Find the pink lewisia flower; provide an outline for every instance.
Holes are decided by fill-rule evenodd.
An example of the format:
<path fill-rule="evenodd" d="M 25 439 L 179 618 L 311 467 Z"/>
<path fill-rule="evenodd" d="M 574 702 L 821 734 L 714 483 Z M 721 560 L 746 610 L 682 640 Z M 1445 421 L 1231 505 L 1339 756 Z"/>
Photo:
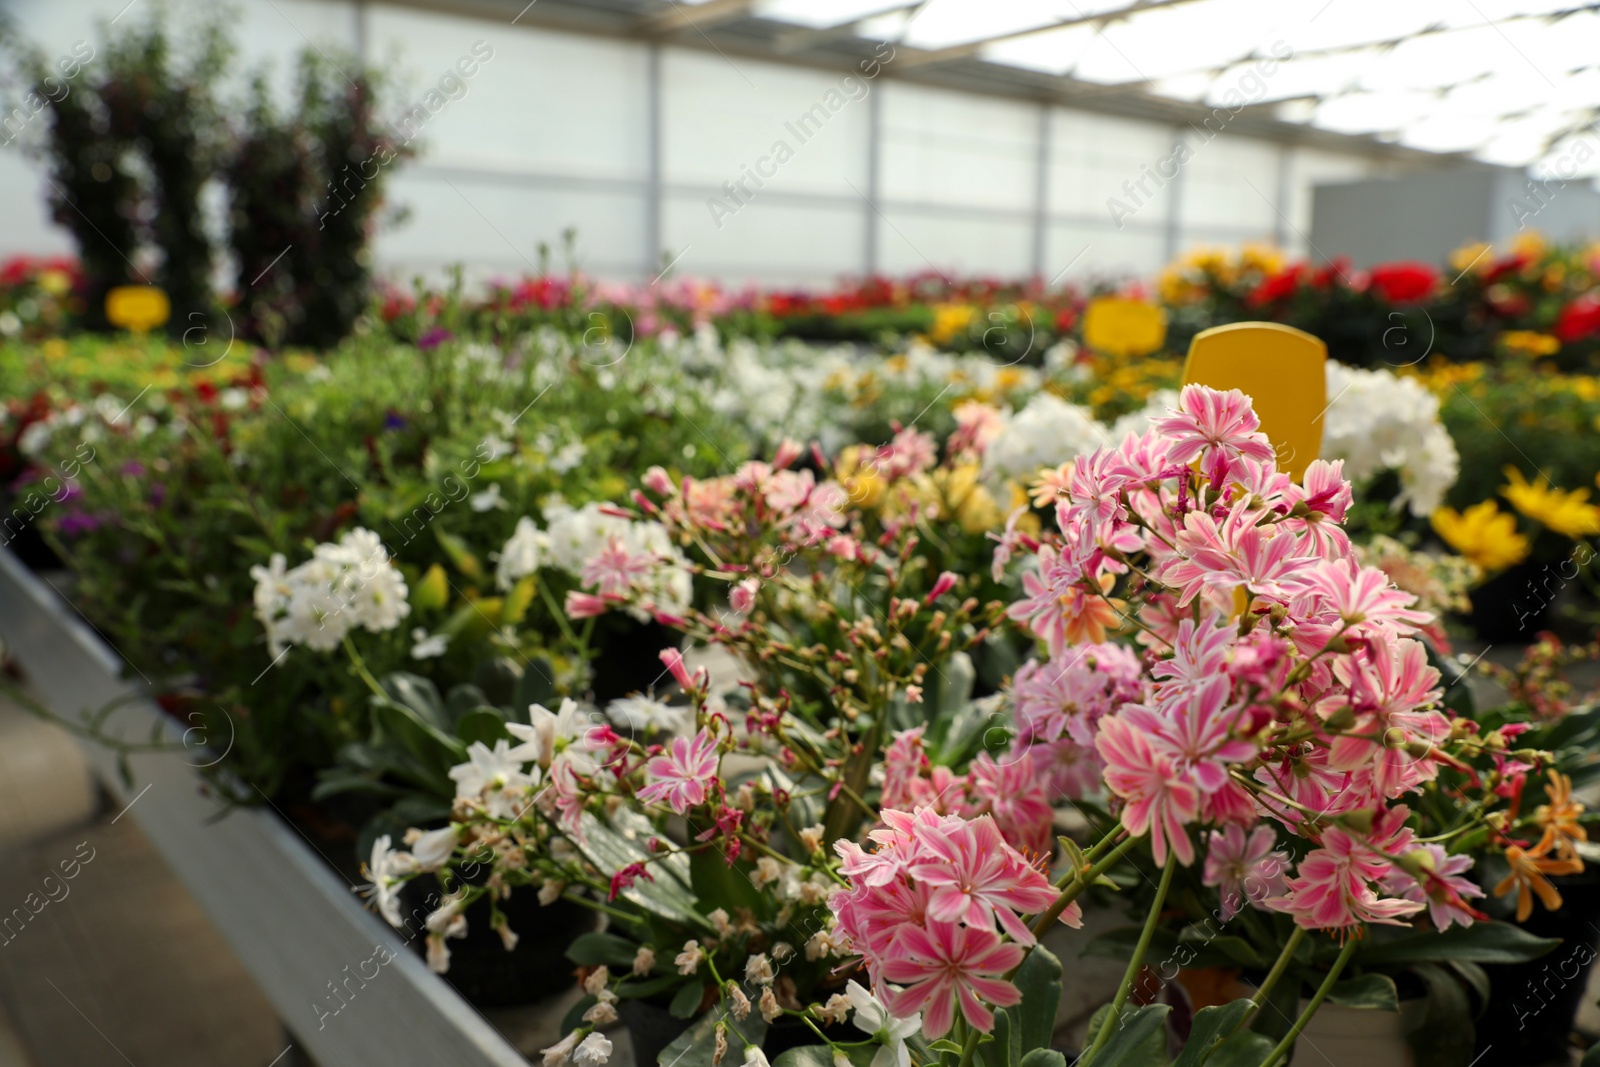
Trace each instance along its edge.
<path fill-rule="evenodd" d="M 600 551 L 584 563 L 579 577 L 586 588 L 597 588 L 601 595 L 624 596 L 635 587 L 642 587 L 657 563 L 652 553 L 631 553 L 618 536 L 612 535 Z"/>
<path fill-rule="evenodd" d="M 1245 900 L 1259 906 L 1267 899 L 1282 895 L 1286 888 L 1284 876 L 1289 864 L 1289 855 L 1274 850 L 1276 835 L 1269 825 L 1258 826 L 1247 834 L 1240 825 L 1231 825 L 1222 831 L 1210 831 L 1202 884 L 1218 888 L 1222 904 L 1221 920 L 1226 921 L 1237 914 Z"/>
<path fill-rule="evenodd" d="M 1470 898 L 1483 897 L 1483 890 L 1463 875 L 1473 867 L 1473 859 L 1467 855 L 1450 855 L 1438 844 L 1429 843 L 1419 846 L 1428 853 L 1428 863 L 1414 881 L 1410 875 L 1398 870 L 1384 880 L 1384 889 L 1407 900 L 1426 903 L 1430 919 L 1437 930 L 1444 931 L 1454 924 L 1469 926 L 1486 916 L 1466 902 Z"/>
<path fill-rule="evenodd" d="M 1200 803 L 1200 790 L 1180 774 L 1172 759 L 1156 749 L 1151 739 L 1119 714 L 1103 719 L 1096 747 L 1106 763 L 1106 785 L 1126 802 L 1120 817 L 1124 828 L 1135 837 L 1149 831 L 1155 863 L 1164 866 L 1169 847 L 1183 865 L 1193 864 L 1194 849 L 1184 825 L 1198 818 Z"/>
<path fill-rule="evenodd" d="M 1152 423 L 1154 429 L 1173 440 L 1167 459 L 1174 464 L 1184 464 L 1198 456 L 1202 461 L 1202 471 L 1217 484 L 1223 481 L 1235 459 L 1247 458 L 1266 463 L 1275 461 L 1275 453 L 1264 435 L 1259 432 L 1259 421 L 1252 409 L 1249 398 L 1236 389 L 1224 392 L 1192 383 L 1182 389 L 1177 408 Z"/>
<path fill-rule="evenodd" d="M 935 922 L 925 929 L 908 925 L 900 933 L 906 956 L 885 961 L 883 968 L 884 978 L 905 988 L 883 987 L 885 1004 L 895 1016 L 903 1018 L 922 1011 L 924 1020 L 924 1035 L 936 1041 L 952 1028 L 957 1001 L 968 1024 L 986 1033 L 993 1029 L 993 1015 L 983 1002 L 1006 1008 L 1020 1002 L 1022 996 L 1015 986 L 1001 977 L 1023 961 L 1023 946 L 1002 940 L 993 930 Z"/>
<path fill-rule="evenodd" d="M 1034 935 L 1018 915 L 1040 913 L 1053 902 L 1058 892 L 1038 870 L 1027 864 L 1006 843 L 992 817 L 982 816 L 946 830 L 928 830 L 921 835 L 922 850 L 907 870 L 919 883 L 935 887 L 928 906 L 928 917 L 939 922 L 963 922 L 969 926 L 990 929 L 996 923 L 1016 941 L 1027 946 L 1035 943 Z"/>
<path fill-rule="evenodd" d="M 568 619 L 583 619 L 603 615 L 610 609 L 612 602 L 601 596 L 569 590 L 565 598 L 564 611 Z"/>
<path fill-rule="evenodd" d="M 1007 842 L 1014 848 L 1038 855 L 1050 852 L 1052 839 L 1052 811 L 1041 780 L 1034 774 L 1032 761 L 1013 756 L 1001 764 L 985 751 L 973 761 L 969 777 L 968 800 L 961 814 L 969 816 L 991 813 Z"/>
<path fill-rule="evenodd" d="M 636 794 L 645 802 L 665 802 L 679 815 L 704 802 L 711 786 L 715 782 L 718 766 L 716 737 L 706 728 L 702 728 L 693 739 L 680 737 L 674 738 L 667 752 L 649 760 L 646 769 L 651 781 Z"/>
<path fill-rule="evenodd" d="M 647 881 L 654 881 L 653 877 L 642 862 L 634 862 L 626 865 L 615 872 L 610 881 L 608 901 L 614 901 L 620 893 L 630 887 L 641 878 Z"/>

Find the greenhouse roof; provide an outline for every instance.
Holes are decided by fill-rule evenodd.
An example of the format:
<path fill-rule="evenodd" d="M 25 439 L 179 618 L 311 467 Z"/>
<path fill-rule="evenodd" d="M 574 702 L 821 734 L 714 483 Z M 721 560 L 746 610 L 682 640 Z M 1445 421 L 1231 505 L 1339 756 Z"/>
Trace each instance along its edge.
<path fill-rule="evenodd" d="M 1250 135 L 1406 156 L 1439 152 L 1495 164 L 1550 169 L 1565 158 L 1582 174 L 1600 174 L 1594 131 L 1600 112 L 1600 4 L 1562 0 L 540 0 L 524 9 L 526 22 L 563 23 L 805 64 L 869 54 L 877 41 L 895 44 L 890 76 L 972 90 L 1031 97 L 1099 111 L 1180 123 L 1198 121 L 1219 107 L 1231 109 L 1230 128 Z M 473 7 L 522 7 L 522 0 L 478 0 Z"/>

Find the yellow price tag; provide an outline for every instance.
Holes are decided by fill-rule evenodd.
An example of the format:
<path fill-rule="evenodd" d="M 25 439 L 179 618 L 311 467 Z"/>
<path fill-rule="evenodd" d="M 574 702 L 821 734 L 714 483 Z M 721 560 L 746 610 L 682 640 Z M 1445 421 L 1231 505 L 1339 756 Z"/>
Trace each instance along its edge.
<path fill-rule="evenodd" d="M 157 286 L 117 286 L 108 292 L 105 299 L 105 315 L 111 325 L 138 333 L 142 333 L 165 324 L 170 316 L 170 303 L 164 291 Z"/>
<path fill-rule="evenodd" d="M 1083 341 L 1090 349 L 1110 355 L 1124 357 L 1146 355 L 1160 350 L 1165 341 L 1167 324 L 1164 311 L 1157 306 L 1143 301 L 1120 297 L 1101 297 L 1090 302 L 1085 311 L 1083 327 Z"/>
<path fill-rule="evenodd" d="M 1326 346 L 1319 338 L 1291 327 L 1275 323 L 1249 322 L 1214 327 L 1200 332 L 1192 340 L 1183 375 L 1183 384 L 1200 384 L 1220 390 L 1237 389 L 1251 397 L 1260 428 L 1277 450 L 1279 469 L 1298 481 L 1310 463 L 1320 455 L 1326 406 Z"/>

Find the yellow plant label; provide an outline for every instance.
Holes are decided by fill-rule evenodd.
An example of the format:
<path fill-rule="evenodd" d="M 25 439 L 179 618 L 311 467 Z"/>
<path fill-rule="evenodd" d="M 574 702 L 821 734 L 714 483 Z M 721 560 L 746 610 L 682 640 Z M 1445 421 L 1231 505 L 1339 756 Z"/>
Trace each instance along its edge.
<path fill-rule="evenodd" d="M 162 289 L 152 286 L 119 286 L 110 290 L 105 297 L 105 312 L 107 320 L 114 326 L 138 333 L 142 333 L 165 324 L 170 316 L 170 304 L 167 296 Z"/>
<path fill-rule="evenodd" d="M 1139 356 L 1158 351 L 1165 342 L 1167 324 L 1165 314 L 1161 308 L 1143 301 L 1120 297 L 1101 297 L 1090 302 L 1085 311 L 1083 326 L 1083 342 L 1093 350 L 1114 356 Z"/>
<path fill-rule="evenodd" d="M 1277 450 L 1279 468 L 1298 481 L 1310 463 L 1320 455 L 1323 433 L 1323 416 L 1327 407 L 1325 366 L 1326 346 L 1319 338 L 1294 328 L 1276 323 L 1248 322 L 1215 327 L 1199 332 L 1191 343 L 1183 375 L 1184 384 L 1199 384 L 1220 390 L 1237 389 L 1251 397 L 1261 430 Z"/>

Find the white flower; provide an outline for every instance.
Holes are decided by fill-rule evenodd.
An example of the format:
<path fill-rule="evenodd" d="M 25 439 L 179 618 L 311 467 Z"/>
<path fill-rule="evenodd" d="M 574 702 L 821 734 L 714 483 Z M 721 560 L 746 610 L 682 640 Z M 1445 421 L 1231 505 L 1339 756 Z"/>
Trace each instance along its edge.
<path fill-rule="evenodd" d="M 774 980 L 774 971 L 766 954 L 758 953 L 749 957 L 746 962 L 745 975 L 746 981 L 754 984 L 767 985 Z"/>
<path fill-rule="evenodd" d="M 874 1056 L 871 1067 L 909 1067 L 910 1061 L 905 1042 L 907 1038 L 920 1032 L 922 1021 L 920 1013 L 903 1019 L 894 1018 L 879 999 L 855 981 L 847 982 L 846 993 L 855 1012 L 854 1023 L 856 1027 L 873 1036 L 885 1046 Z"/>
<path fill-rule="evenodd" d="M 567 1035 L 554 1045 L 541 1050 L 543 1057 L 543 1067 L 561 1067 L 568 1062 L 569 1058 L 579 1041 L 579 1031 L 574 1030 Z"/>
<path fill-rule="evenodd" d="M 523 762 L 505 739 L 499 739 L 492 750 L 477 740 L 467 749 L 468 761 L 451 768 L 448 776 L 457 783 L 457 799 L 484 800 L 490 817 L 502 819 L 518 818 L 524 808 L 520 803 L 528 788 L 537 784 L 538 778 L 522 772 Z"/>
<path fill-rule="evenodd" d="M 268 568 L 254 567 L 250 573 L 257 583 L 254 597 L 255 613 L 264 626 L 274 659 L 288 646 L 301 645 L 320 652 L 335 649 L 350 631 L 358 627 L 376 633 L 393 629 L 410 612 L 404 578 L 392 562 L 380 539 L 369 530 L 358 528 L 347 532 L 339 542 L 316 545 L 311 559 L 292 569 L 285 569 L 286 561 L 275 553 Z"/>
<path fill-rule="evenodd" d="M 648 946 L 641 946 L 636 953 L 631 968 L 632 974 L 639 976 L 645 976 L 649 974 L 655 965 L 655 951 Z"/>
<path fill-rule="evenodd" d="M 761 1048 L 753 1044 L 745 1046 L 744 1059 L 745 1067 L 770 1067 L 770 1063 Z"/>
<path fill-rule="evenodd" d="M 374 841 L 365 873 L 372 881 L 362 891 L 367 898 L 373 900 L 383 918 L 392 926 L 399 927 L 402 921 L 399 905 L 399 891 L 404 882 L 403 876 L 414 873 L 420 868 L 410 853 L 392 850 L 390 835 L 381 835 Z"/>
<path fill-rule="evenodd" d="M 509 506 L 502 496 L 498 483 L 492 483 L 488 489 L 472 495 L 469 499 L 469 505 L 473 511 L 481 513 L 496 509 L 502 509 Z"/>
<path fill-rule="evenodd" d="M 447 633 L 431 634 L 424 628 L 414 628 L 411 634 L 412 641 L 411 658 L 419 660 L 439 657 L 446 653 L 450 639 Z"/>
<path fill-rule="evenodd" d="M 1439 420 L 1439 400 L 1413 379 L 1399 377 L 1387 370 L 1352 368 L 1330 361 L 1326 370 L 1326 386 L 1329 403 L 1323 417 L 1323 441 L 1320 459 L 1345 460 L 1344 476 L 1357 484 L 1389 469 L 1397 472 L 1403 489 L 1394 506 L 1407 505 L 1414 516 L 1426 516 L 1436 509 L 1459 474 L 1459 458 L 1451 438 Z"/>
<path fill-rule="evenodd" d="M 1035 397 L 1020 411 L 1010 417 L 985 450 L 983 466 L 985 483 L 997 485 L 1013 479 L 1027 481 L 1042 467 L 1053 467 L 1113 442 L 1108 431 L 1087 408 L 1067 402 L 1051 394 L 1043 393 Z"/>
<path fill-rule="evenodd" d="M 458 832 L 456 826 L 447 826 L 436 830 L 420 833 L 411 830 L 407 835 L 416 834 L 415 838 L 407 842 L 411 845 L 412 854 L 419 869 L 425 871 L 435 871 L 448 860 L 455 847 L 458 837 Z"/>
<path fill-rule="evenodd" d="M 507 723 L 507 730 L 522 743 L 507 755 L 525 762 L 535 762 L 547 767 L 555 755 L 583 733 L 592 724 L 572 698 L 564 698 L 557 713 L 553 713 L 538 703 L 529 706 L 530 723 Z"/>
<path fill-rule="evenodd" d="M 636 696 L 614 700 L 606 707 L 606 715 L 614 724 L 640 734 L 655 731 L 671 735 L 687 734 L 692 721 L 692 709 L 686 706 L 674 706 L 650 697 Z"/>
<path fill-rule="evenodd" d="M 572 1062 L 579 1067 L 599 1067 L 607 1062 L 613 1049 L 612 1043 L 600 1033 L 591 1033 L 580 1043 L 572 1054 Z"/>
<path fill-rule="evenodd" d="M 520 578 L 536 572 L 541 566 L 548 538 L 537 527 L 531 518 L 524 516 L 518 520 L 514 533 L 501 550 L 496 571 L 496 585 L 503 590 L 509 590 Z"/>
<path fill-rule="evenodd" d="M 218 398 L 220 406 L 226 410 L 234 411 L 243 409 L 248 403 L 249 395 L 246 390 L 235 387 L 222 390 Z"/>
<path fill-rule="evenodd" d="M 563 474 L 569 472 L 580 464 L 587 454 L 587 449 L 582 441 L 573 441 L 565 445 L 550 458 L 548 465 L 553 471 Z"/>

